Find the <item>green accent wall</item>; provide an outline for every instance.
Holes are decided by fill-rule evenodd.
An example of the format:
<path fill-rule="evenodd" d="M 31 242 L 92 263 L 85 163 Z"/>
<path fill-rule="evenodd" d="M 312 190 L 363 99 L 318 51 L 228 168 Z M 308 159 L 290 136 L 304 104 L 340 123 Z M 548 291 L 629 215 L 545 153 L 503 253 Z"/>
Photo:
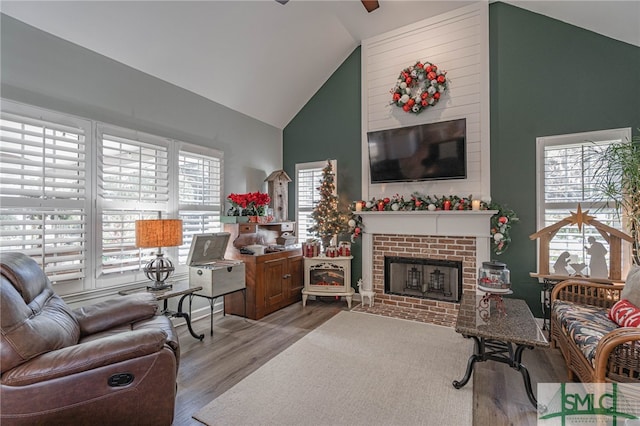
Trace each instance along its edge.
<path fill-rule="evenodd" d="M 491 191 L 493 200 L 514 209 L 521 221 L 512 228 L 512 244 L 506 253 L 495 258 L 506 263 L 511 271 L 515 297 L 526 299 L 535 316 L 541 317 L 540 285 L 529 274 L 537 269 L 537 245 L 527 237 L 536 231 L 536 200 L 535 143 L 537 137 L 624 127 L 631 127 L 637 136 L 640 122 L 640 48 L 513 6 L 498 2 L 489 5 L 491 124 Z M 294 177 L 295 163 L 337 158 L 339 171 L 339 191 L 352 199 L 360 198 L 361 184 L 361 146 L 360 49 L 356 49 L 284 130 L 283 137 L 283 162 L 286 172 Z M 361 274 L 361 253 L 357 246 L 352 276 L 359 278 Z M 290 215 L 294 215 L 294 204 L 290 203 Z M 292 182 L 291 193 L 296 190 Z"/>
<path fill-rule="evenodd" d="M 337 189 L 339 197 L 349 201 L 361 198 L 361 50 L 358 46 L 283 130 L 283 168 L 294 181 L 289 186 L 290 201 L 289 206 L 289 218 L 295 218 L 295 163 L 320 161 L 331 159 L 337 159 Z M 352 247 L 352 286 L 356 286 L 357 281 L 361 276 L 361 247 L 359 239 Z"/>
<path fill-rule="evenodd" d="M 521 221 L 512 227 L 512 244 L 507 252 L 498 257 L 510 267 L 515 297 L 526 299 L 536 316 L 541 316 L 540 301 L 540 285 L 528 273 L 537 271 L 537 243 L 527 237 L 536 231 L 536 137 L 626 127 L 632 127 L 636 135 L 640 126 L 640 48 L 504 3 L 492 3 L 490 7 L 490 43 L 491 189 L 492 199 L 515 210 Z"/>

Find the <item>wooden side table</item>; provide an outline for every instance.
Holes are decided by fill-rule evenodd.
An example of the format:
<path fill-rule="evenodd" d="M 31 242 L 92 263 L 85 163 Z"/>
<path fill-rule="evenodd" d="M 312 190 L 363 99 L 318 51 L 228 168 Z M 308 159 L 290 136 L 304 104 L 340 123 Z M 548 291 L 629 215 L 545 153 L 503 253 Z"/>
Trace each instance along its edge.
<path fill-rule="evenodd" d="M 147 290 L 146 288 L 140 288 L 118 292 L 118 294 L 123 295 L 137 293 L 145 291 L 153 295 L 157 301 L 163 301 L 163 314 L 170 317 L 179 317 L 185 319 L 189 332 L 193 337 L 201 341 L 203 340 L 204 334 L 197 335 L 192 328 L 190 314 L 182 311 L 183 302 L 186 297 L 193 296 L 195 292 L 203 290 L 203 286 L 190 287 L 188 281 L 174 282 L 171 288 L 158 291 Z M 172 311 L 168 309 L 168 300 L 171 298 L 180 296 L 178 304 L 177 311 Z"/>

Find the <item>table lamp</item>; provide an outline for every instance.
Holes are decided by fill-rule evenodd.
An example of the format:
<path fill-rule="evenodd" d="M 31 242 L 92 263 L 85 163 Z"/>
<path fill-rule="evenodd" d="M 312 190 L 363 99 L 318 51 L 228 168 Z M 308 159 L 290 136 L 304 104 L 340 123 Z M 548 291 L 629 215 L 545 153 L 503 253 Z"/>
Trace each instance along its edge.
<path fill-rule="evenodd" d="M 179 246 L 183 244 L 182 220 L 174 219 L 153 219 L 149 220 L 136 220 L 136 248 L 152 248 L 157 247 L 156 258 L 150 261 L 143 269 L 147 278 L 154 282 L 153 286 L 147 286 L 148 290 L 156 291 L 171 288 L 171 284 L 164 284 L 165 280 L 172 274 L 175 268 L 170 260 L 163 255 L 160 248 L 165 247 Z"/>

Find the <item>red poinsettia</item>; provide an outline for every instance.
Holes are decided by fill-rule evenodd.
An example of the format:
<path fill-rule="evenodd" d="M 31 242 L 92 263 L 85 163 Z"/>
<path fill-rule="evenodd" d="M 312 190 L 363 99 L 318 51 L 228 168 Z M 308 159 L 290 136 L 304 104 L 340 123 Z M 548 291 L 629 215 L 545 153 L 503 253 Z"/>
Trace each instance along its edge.
<path fill-rule="evenodd" d="M 270 199 L 269 195 L 265 193 L 255 192 L 253 193 L 245 194 L 249 197 L 248 198 L 250 204 L 257 207 L 269 205 Z"/>
<path fill-rule="evenodd" d="M 256 192 L 252 193 L 238 194 L 232 193 L 226 198 L 231 202 L 233 206 L 244 208 L 252 207 L 253 206 L 257 207 L 264 206 L 268 205 L 270 201 L 269 195 L 265 193 Z"/>
<path fill-rule="evenodd" d="M 266 208 L 270 201 L 270 197 L 268 194 L 259 192 L 255 192 L 251 193 L 239 194 L 232 193 L 226 198 L 231 202 L 235 215 L 239 214 L 239 209 L 243 210 L 242 215 L 264 215 Z"/>
<path fill-rule="evenodd" d="M 246 208 L 248 204 L 247 194 L 241 194 L 231 193 L 227 198 L 231 203 L 234 207 Z"/>

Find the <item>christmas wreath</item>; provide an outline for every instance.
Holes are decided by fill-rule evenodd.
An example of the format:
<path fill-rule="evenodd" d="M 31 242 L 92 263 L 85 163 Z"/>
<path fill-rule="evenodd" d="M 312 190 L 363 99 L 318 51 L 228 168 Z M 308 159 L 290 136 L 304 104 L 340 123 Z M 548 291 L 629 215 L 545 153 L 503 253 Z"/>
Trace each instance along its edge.
<path fill-rule="evenodd" d="M 446 76 L 446 72 L 441 70 L 435 65 L 431 63 L 417 61 L 414 65 L 404 69 L 400 72 L 395 87 L 391 89 L 392 97 L 391 104 L 400 107 L 406 112 L 418 114 L 424 109 L 430 106 L 435 106 L 446 89 L 448 82 Z"/>

